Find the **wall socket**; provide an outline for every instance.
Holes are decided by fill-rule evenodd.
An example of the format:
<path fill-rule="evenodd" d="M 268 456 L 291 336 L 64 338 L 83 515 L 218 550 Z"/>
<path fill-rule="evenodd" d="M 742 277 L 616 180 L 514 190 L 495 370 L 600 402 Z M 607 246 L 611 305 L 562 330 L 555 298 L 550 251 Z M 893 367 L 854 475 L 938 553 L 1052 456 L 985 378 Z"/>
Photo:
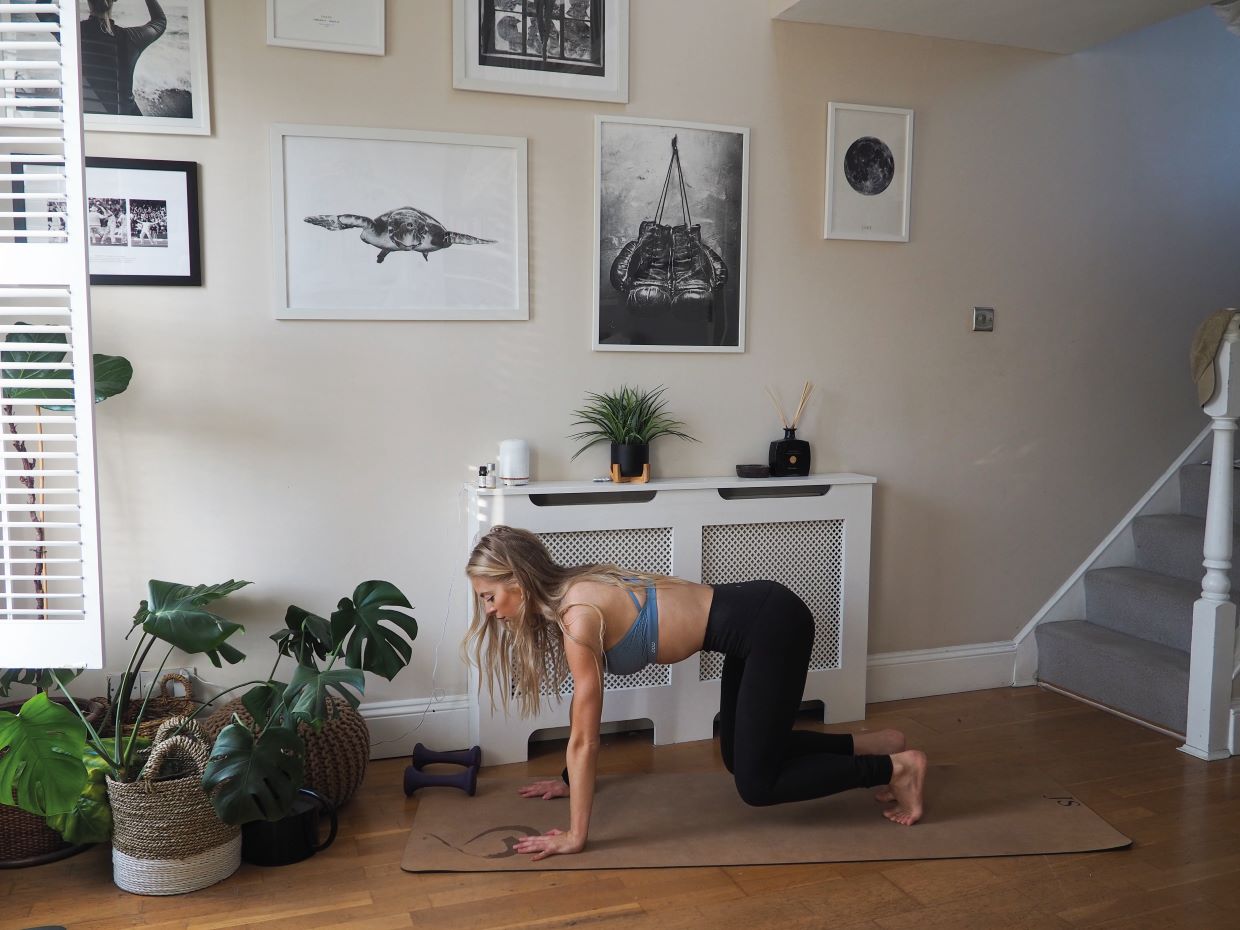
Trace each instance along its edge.
<path fill-rule="evenodd" d="M 976 332 L 992 332 L 994 329 L 994 321 L 995 311 L 993 307 L 985 307 L 975 306 L 972 311 L 972 330 Z"/>

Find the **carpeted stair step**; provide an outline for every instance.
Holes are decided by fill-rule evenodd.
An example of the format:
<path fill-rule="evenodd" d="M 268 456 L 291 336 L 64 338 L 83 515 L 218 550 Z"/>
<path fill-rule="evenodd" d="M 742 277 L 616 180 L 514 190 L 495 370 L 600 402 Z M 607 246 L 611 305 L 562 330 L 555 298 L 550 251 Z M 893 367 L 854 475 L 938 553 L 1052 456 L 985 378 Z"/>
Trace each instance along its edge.
<path fill-rule="evenodd" d="M 1157 514 L 1137 517 L 1132 524 L 1136 553 L 1136 567 L 1190 581 L 1199 585 L 1204 574 L 1202 566 L 1205 522 L 1203 518 L 1180 514 Z M 1235 568 L 1233 563 L 1232 577 L 1235 582 Z"/>
<path fill-rule="evenodd" d="M 1035 632 L 1038 648 L 1038 680 L 1179 733 L 1185 732 L 1189 656 L 1177 649 L 1124 634 L 1084 621 L 1040 623 Z"/>
<path fill-rule="evenodd" d="M 1210 475 L 1210 463 L 1183 466 L 1179 473 L 1181 504 L 1180 509 L 1183 514 L 1194 516 L 1204 519 L 1207 511 Z M 1232 516 L 1233 522 L 1240 522 L 1240 496 L 1233 487 L 1233 499 Z"/>
<path fill-rule="evenodd" d="M 1086 619 L 1091 623 L 1105 628 L 1186 652 L 1190 649 L 1193 604 L 1200 595 L 1200 584 L 1182 579 L 1128 566 L 1092 570 L 1085 574 Z"/>

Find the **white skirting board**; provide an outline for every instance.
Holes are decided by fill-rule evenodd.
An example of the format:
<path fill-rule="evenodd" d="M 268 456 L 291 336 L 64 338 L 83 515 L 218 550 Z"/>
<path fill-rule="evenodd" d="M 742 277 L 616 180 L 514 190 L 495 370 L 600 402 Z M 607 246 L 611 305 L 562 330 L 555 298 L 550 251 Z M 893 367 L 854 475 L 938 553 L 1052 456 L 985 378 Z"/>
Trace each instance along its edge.
<path fill-rule="evenodd" d="M 1016 642 L 999 642 L 935 649 L 870 655 L 867 665 L 867 702 L 871 704 L 919 697 L 1012 686 Z M 420 699 L 363 705 L 361 711 L 370 729 L 373 759 L 408 756 L 418 741 L 436 750 L 468 748 L 470 695 L 448 695 L 438 702 Z M 483 745 L 483 764 L 488 765 Z"/>
<path fill-rule="evenodd" d="M 468 748 L 469 716 L 469 700 L 467 695 L 448 695 L 439 700 L 423 698 L 362 704 L 359 709 L 369 729 L 371 747 L 370 759 L 379 759 L 410 756 L 415 744 L 419 742 L 434 750 L 440 751 Z"/>
<path fill-rule="evenodd" d="M 944 694 L 1012 686 L 1018 644 L 1009 641 L 912 651 L 869 655 L 867 666 L 867 704 Z"/>

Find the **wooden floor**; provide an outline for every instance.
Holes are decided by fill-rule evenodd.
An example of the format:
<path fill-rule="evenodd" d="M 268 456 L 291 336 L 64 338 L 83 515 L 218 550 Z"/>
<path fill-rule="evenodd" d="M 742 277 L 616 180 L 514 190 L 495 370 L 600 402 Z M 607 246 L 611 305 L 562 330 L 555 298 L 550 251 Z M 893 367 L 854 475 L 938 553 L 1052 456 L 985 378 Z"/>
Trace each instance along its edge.
<path fill-rule="evenodd" d="M 169 898 L 131 896 L 112 886 L 106 846 L 45 867 L 0 872 L 0 930 L 60 924 L 72 930 L 139 927 L 178 930 L 329 928 L 356 930 L 486 928 L 746 928 L 1003 928 L 1240 928 L 1240 759 L 1205 764 L 1177 751 L 1175 741 L 1052 693 L 1024 687 L 871 705 L 867 722 L 842 729 L 900 728 L 936 762 L 960 763 L 1012 756 L 1050 775 L 1135 841 L 1129 850 L 1103 853 L 980 859 L 752 867 L 569 872 L 415 875 L 402 872 L 398 863 L 416 804 L 401 794 L 402 759 L 372 763 L 359 796 L 342 813 L 341 834 L 331 849 L 297 866 L 267 869 L 245 865 L 227 881 L 197 893 Z M 653 748 L 648 733 L 606 737 L 601 763 L 603 771 L 633 773 L 713 770 L 722 767 L 712 741 Z M 562 767 L 563 744 L 543 747 L 531 763 L 504 768 L 503 773 L 553 774 Z"/>

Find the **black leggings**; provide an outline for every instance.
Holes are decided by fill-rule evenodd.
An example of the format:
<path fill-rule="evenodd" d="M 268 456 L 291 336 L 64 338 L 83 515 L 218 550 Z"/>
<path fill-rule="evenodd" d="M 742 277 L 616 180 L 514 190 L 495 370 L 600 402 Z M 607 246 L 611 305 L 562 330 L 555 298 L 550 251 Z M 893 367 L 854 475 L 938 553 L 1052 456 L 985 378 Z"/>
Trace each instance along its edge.
<path fill-rule="evenodd" d="M 802 700 L 815 631 L 812 613 L 796 595 L 775 581 L 756 581 L 715 586 L 703 648 L 725 654 L 721 685 L 720 738 L 723 763 L 734 776 L 739 795 L 748 804 L 761 806 L 813 799 L 849 789 L 889 784 L 893 773 L 890 756 L 853 756 L 853 736 L 792 729 Z"/>

